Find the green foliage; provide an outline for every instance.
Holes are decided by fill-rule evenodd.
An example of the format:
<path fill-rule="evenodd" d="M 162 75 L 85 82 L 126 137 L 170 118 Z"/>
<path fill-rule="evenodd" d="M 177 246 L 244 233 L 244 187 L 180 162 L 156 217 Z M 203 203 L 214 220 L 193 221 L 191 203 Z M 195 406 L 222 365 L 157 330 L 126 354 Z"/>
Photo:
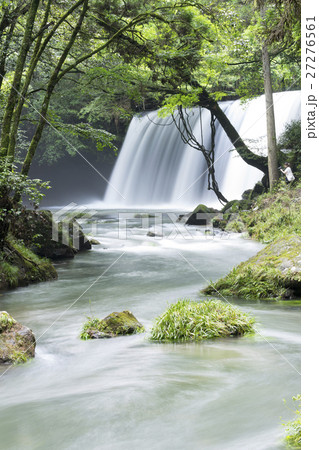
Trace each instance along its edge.
<path fill-rule="evenodd" d="M 9 287 L 17 287 L 18 285 L 19 268 L 3 260 L 2 256 L 0 262 L 0 280 L 7 283 Z"/>
<path fill-rule="evenodd" d="M 15 205 L 22 205 L 22 199 L 29 201 L 33 207 L 37 207 L 45 194 L 41 190 L 50 188 L 49 183 L 38 179 L 32 179 L 27 176 L 20 174 L 15 165 L 9 164 L 6 158 L 0 158 L 0 198 L 2 198 L 1 207 L 5 199 L 9 199 L 16 198 Z M 9 211 L 4 208 L 0 212 L 0 218 Z"/>
<path fill-rule="evenodd" d="M 279 182 L 277 188 L 272 192 L 263 194 L 256 199 L 256 202 L 251 211 L 240 214 L 241 219 L 244 223 L 248 232 L 251 237 L 264 243 L 269 243 L 279 237 L 288 236 L 295 234 L 301 235 L 301 192 L 299 184 L 294 185 L 288 185 L 284 182 Z"/>
<path fill-rule="evenodd" d="M 28 358 L 25 352 L 21 351 L 14 350 L 11 355 L 11 359 L 13 363 L 13 364 L 17 365 L 18 364 L 22 364 L 28 361 Z"/>
<path fill-rule="evenodd" d="M 56 270 L 50 261 L 45 258 L 41 258 L 34 254 L 31 250 L 24 246 L 22 242 L 17 240 L 9 233 L 4 243 L 4 247 L 2 252 L 0 252 L 0 288 L 13 288 L 22 285 L 26 285 L 30 283 L 55 279 L 57 276 Z"/>
<path fill-rule="evenodd" d="M 5 311 L 2 311 L 0 314 L 0 333 L 11 328 L 16 322 L 15 319 L 11 316 Z"/>
<path fill-rule="evenodd" d="M 205 295 L 218 295 L 219 293 L 224 296 L 236 296 L 247 299 L 265 299 L 281 297 L 285 293 L 286 289 L 283 285 L 282 281 L 282 277 L 279 271 L 274 268 L 265 266 L 263 267 L 255 267 L 253 264 L 248 266 L 234 268 L 227 276 L 210 285 L 201 291 Z"/>
<path fill-rule="evenodd" d="M 89 330 L 94 329 L 101 332 L 104 332 L 104 325 L 101 321 L 101 320 L 95 317 L 87 317 L 87 321 L 83 324 L 82 330 L 80 334 L 80 338 L 84 340 L 92 339 L 88 332 Z"/>
<path fill-rule="evenodd" d="M 289 162 L 296 178 L 300 180 L 301 174 L 301 120 L 297 121 L 293 121 L 286 125 L 284 131 L 279 138 L 277 146 L 279 150 L 283 149 L 290 150 L 289 152 L 284 154 L 281 152 L 279 152 L 279 162 L 281 165 L 285 162 Z"/>
<path fill-rule="evenodd" d="M 45 194 L 41 191 L 45 189 L 49 189 L 49 184 L 38 179 L 31 179 L 28 177 L 19 173 L 14 165 L 8 163 L 6 159 L 2 158 L 0 161 L 0 251 L 1 251 L 6 237 L 8 233 L 10 224 L 14 219 L 16 217 L 20 215 L 23 208 L 22 201 L 29 202 L 33 207 L 37 207 Z"/>
<path fill-rule="evenodd" d="M 201 302 L 197 302 L 185 299 L 171 305 L 156 321 L 151 331 L 151 339 L 163 341 L 192 340 L 212 339 L 213 338 L 231 336 L 239 336 L 254 331 L 253 325 L 255 320 L 247 314 L 242 312 L 237 308 L 231 305 L 218 300 L 208 300 Z"/>
<path fill-rule="evenodd" d="M 285 438 L 285 441 L 287 448 L 294 449 L 301 449 L 301 395 L 296 395 L 298 396 L 293 397 L 294 402 L 298 403 L 296 407 L 295 414 L 295 419 L 292 420 L 284 424 L 287 434 Z"/>

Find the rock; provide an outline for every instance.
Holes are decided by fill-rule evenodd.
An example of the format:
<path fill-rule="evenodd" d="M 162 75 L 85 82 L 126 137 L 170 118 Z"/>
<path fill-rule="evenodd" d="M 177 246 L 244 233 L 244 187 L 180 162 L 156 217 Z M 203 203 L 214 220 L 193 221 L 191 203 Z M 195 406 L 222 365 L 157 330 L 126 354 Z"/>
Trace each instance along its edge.
<path fill-rule="evenodd" d="M 151 231 L 150 230 L 147 234 L 148 237 L 163 237 L 163 235 L 155 233 Z"/>
<path fill-rule="evenodd" d="M 0 260 L 0 290 L 18 287 L 19 286 L 26 286 L 31 283 L 53 280 L 57 278 L 57 272 L 51 261 L 45 258 L 41 258 L 11 236 L 7 236 L 3 249 L 3 260 Z"/>
<path fill-rule="evenodd" d="M 116 337 L 117 336 L 134 334 L 142 330 L 143 330 L 143 326 L 135 317 L 130 311 L 125 311 L 121 312 L 114 312 L 109 315 L 103 319 L 91 319 L 83 326 L 83 330 L 81 334 L 81 339 L 96 339 Z"/>
<path fill-rule="evenodd" d="M 34 357 L 35 353 L 36 340 L 34 335 L 30 329 L 16 321 L 12 316 L 5 311 L 0 311 L 0 363 L 4 364 L 24 362 L 30 358 Z"/>
<path fill-rule="evenodd" d="M 11 226 L 11 233 L 18 239 L 23 240 L 24 244 L 35 253 L 40 256 L 52 259 L 60 259 L 73 258 L 78 251 L 87 250 L 91 249 L 91 244 L 84 234 L 82 229 L 75 219 L 63 220 L 58 223 L 54 220 L 54 216 L 51 211 L 45 210 L 41 211 L 25 210 L 20 216 Z"/>
<path fill-rule="evenodd" d="M 100 242 L 99 241 L 95 239 L 91 239 L 90 242 L 91 245 L 100 245 Z"/>
<path fill-rule="evenodd" d="M 265 247 L 254 256 L 238 265 L 225 277 L 210 285 L 201 292 L 206 295 L 216 295 L 217 292 L 224 296 L 232 296 L 243 297 L 249 299 L 265 298 L 280 299 L 299 299 L 301 294 L 301 261 L 300 236 L 296 235 L 279 237 Z"/>
<path fill-rule="evenodd" d="M 176 222 L 184 222 L 185 220 L 186 215 L 184 214 L 180 214 L 177 219 Z"/>
<path fill-rule="evenodd" d="M 135 334 L 139 329 L 143 328 L 142 324 L 140 323 L 130 311 L 124 311 L 122 312 L 114 312 L 100 321 L 104 324 L 103 325 L 104 330 L 111 333 L 116 336 L 118 335 Z"/>
<path fill-rule="evenodd" d="M 206 226 L 211 222 L 212 218 L 212 214 L 214 214 L 218 213 L 218 211 L 212 208 L 210 208 L 202 204 L 199 204 L 193 211 L 189 216 L 187 220 L 186 221 L 186 225 L 206 225 Z"/>

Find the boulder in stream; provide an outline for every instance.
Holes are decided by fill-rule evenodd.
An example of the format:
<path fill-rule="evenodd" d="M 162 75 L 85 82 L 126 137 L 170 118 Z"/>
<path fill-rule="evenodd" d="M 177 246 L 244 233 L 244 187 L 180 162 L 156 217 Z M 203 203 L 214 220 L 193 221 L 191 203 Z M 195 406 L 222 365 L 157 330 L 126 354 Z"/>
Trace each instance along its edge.
<path fill-rule="evenodd" d="M 186 221 L 186 225 L 203 225 L 207 226 L 211 221 L 214 216 L 213 215 L 218 213 L 217 209 L 210 208 L 205 205 L 201 204 L 199 204 L 188 217 Z"/>
<path fill-rule="evenodd" d="M 36 342 L 34 334 L 30 329 L 16 321 L 12 316 L 5 311 L 0 311 L 0 364 L 5 364 L 25 362 L 35 355 L 35 350 Z"/>
<path fill-rule="evenodd" d="M 122 335 L 128 335 L 137 333 L 143 330 L 143 326 L 130 311 L 124 311 L 120 312 L 114 312 L 109 315 L 103 319 L 91 318 L 84 324 L 81 335 L 81 338 L 86 340 L 89 339 L 93 339 L 110 338 Z"/>

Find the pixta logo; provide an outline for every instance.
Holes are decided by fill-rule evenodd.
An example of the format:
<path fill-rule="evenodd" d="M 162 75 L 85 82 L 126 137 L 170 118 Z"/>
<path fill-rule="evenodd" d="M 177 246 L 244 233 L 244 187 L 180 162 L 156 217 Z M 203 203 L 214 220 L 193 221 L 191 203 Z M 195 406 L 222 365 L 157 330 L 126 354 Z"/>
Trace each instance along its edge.
<path fill-rule="evenodd" d="M 85 244 L 88 240 L 84 234 L 80 225 L 81 219 L 84 218 L 86 222 L 90 221 L 90 233 L 86 234 L 96 234 L 96 222 L 91 220 L 93 216 L 98 212 L 85 206 L 81 206 L 73 202 L 52 213 L 52 240 L 72 247 L 78 250 L 82 249 Z"/>

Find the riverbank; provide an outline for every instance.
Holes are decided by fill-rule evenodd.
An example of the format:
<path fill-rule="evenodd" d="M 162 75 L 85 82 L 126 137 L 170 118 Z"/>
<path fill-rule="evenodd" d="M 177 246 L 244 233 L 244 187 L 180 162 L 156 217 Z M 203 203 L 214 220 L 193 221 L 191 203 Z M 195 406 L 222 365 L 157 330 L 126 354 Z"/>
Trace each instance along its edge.
<path fill-rule="evenodd" d="M 20 214 L 10 223 L 10 231 L 5 239 L 3 247 L 0 253 L 0 290 L 4 290 L 28 285 L 34 283 L 45 281 L 55 280 L 58 276 L 57 272 L 52 262 L 57 260 L 73 258 L 79 251 L 91 249 L 91 245 L 85 236 L 79 224 L 72 218 L 58 223 L 55 221 L 51 211 L 22 210 Z"/>
<path fill-rule="evenodd" d="M 284 184 L 280 184 L 274 192 L 260 195 L 254 201 L 250 201 L 250 208 L 247 212 L 240 209 L 241 202 L 237 202 L 237 210 L 231 205 L 227 210 L 227 204 L 224 209 L 228 215 L 224 230 L 240 229 L 248 237 L 268 245 L 253 257 L 237 266 L 226 276 L 211 284 L 201 291 L 205 295 L 237 296 L 247 299 L 299 299 L 301 290 L 301 207 L 300 203 L 301 197 L 300 185 L 292 186 Z M 228 214 L 231 207 L 233 214 Z M 244 199 L 245 205 L 248 199 Z"/>

